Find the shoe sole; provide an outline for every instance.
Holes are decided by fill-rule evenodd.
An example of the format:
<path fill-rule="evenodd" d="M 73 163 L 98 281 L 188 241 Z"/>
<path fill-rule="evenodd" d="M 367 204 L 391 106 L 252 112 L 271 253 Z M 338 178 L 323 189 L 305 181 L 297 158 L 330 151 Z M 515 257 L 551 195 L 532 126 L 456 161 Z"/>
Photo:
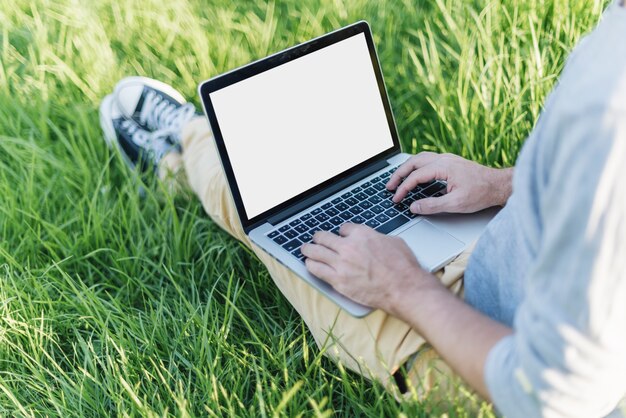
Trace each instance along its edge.
<path fill-rule="evenodd" d="M 130 76 L 124 78 L 117 83 L 114 90 L 113 95 L 115 102 L 119 103 L 118 97 L 122 88 L 133 85 L 141 85 L 149 87 L 162 92 L 174 99 L 178 101 L 181 105 L 187 102 L 180 92 L 169 85 L 165 83 L 151 78 L 140 76 Z M 132 115 L 127 115 L 123 114 L 124 117 L 132 118 Z M 120 111 L 122 108 L 119 105 Z"/>

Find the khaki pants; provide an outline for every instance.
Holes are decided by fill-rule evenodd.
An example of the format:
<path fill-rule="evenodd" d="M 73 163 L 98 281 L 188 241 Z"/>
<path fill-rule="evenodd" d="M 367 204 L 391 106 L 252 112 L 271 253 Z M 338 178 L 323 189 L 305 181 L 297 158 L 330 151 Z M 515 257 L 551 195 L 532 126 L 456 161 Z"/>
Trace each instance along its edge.
<path fill-rule="evenodd" d="M 306 323 L 317 344 L 328 356 L 369 379 L 377 380 L 397 396 L 398 389 L 393 376 L 403 364 L 408 369 L 409 385 L 422 397 L 440 376 L 450 374 L 448 368 L 418 334 L 406 323 L 379 310 L 363 318 L 352 317 L 252 243 L 243 232 L 222 168 L 209 126 L 204 117 L 197 117 L 188 123 L 183 132 L 183 154 L 173 153 L 162 159 L 160 174 L 162 178 L 180 173 L 184 165 L 186 181 L 200 199 L 206 212 L 219 226 L 253 250 L 266 267 L 276 285 Z M 469 252 L 459 256 L 438 274 L 444 284 L 457 294 L 462 293 L 462 278 Z"/>

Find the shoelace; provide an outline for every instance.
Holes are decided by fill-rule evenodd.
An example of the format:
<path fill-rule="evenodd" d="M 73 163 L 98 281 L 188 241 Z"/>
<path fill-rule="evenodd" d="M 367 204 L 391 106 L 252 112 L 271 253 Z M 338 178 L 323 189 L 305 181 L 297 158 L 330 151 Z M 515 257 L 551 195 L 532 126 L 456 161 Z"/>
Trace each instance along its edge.
<path fill-rule="evenodd" d="M 129 120 L 125 120 L 120 123 L 120 128 L 128 133 L 134 143 L 141 147 L 157 165 L 160 159 L 172 149 L 172 145 L 168 141 L 169 133 L 162 130 L 157 130 L 153 132 L 149 132 L 143 129 L 133 121 Z"/>
<path fill-rule="evenodd" d="M 172 140 L 176 143 L 180 142 L 181 128 L 195 115 L 195 109 L 193 105 L 189 103 L 179 106 L 169 102 L 153 91 L 149 91 L 146 96 L 139 118 L 141 123 L 152 129 L 163 132 L 168 134 Z"/>

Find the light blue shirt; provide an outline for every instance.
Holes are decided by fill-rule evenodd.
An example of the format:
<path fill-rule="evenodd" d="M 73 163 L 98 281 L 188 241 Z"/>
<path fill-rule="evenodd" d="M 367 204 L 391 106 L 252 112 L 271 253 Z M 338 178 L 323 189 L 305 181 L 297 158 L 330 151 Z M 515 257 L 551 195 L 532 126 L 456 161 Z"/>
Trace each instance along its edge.
<path fill-rule="evenodd" d="M 478 242 L 465 273 L 465 300 L 487 315 L 514 328 L 514 334 L 501 340 L 490 352 L 485 367 L 486 384 L 496 407 L 506 417 L 565 416 L 571 417 L 622 416 L 619 404 L 626 394 L 626 9 L 615 3 L 608 8 L 597 28 L 581 41 L 569 58 L 557 86 L 548 99 L 541 117 L 519 155 L 513 181 L 513 193 L 506 205 L 492 221 Z"/>

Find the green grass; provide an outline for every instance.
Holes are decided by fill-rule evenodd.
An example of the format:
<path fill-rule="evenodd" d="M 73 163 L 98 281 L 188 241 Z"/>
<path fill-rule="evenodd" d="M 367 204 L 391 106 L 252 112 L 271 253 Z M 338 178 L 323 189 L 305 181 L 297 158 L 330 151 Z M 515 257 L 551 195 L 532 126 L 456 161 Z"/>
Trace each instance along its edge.
<path fill-rule="evenodd" d="M 271 3 L 257 1 L 55 0 L 0 0 L 0 416 L 293 416 L 361 416 L 492 415 L 491 408 L 464 390 L 442 403 L 433 398 L 398 403 L 377 384 L 372 384 L 325 359 L 288 302 L 281 295 L 256 257 L 212 224 L 192 194 L 170 196 L 156 181 L 145 180 L 146 197 L 137 195 L 142 180 L 133 177 L 118 156 L 105 149 L 96 113 L 101 99 L 123 75 L 143 74 L 169 82 L 197 103 L 196 88 L 198 81 L 362 18 L 371 23 L 403 145 L 410 153 L 421 149 L 454 152 L 492 166 L 511 166 L 576 40 L 596 23 L 605 2 L 581 0 L 475 1 L 386 1 L 293 0 Z"/>

